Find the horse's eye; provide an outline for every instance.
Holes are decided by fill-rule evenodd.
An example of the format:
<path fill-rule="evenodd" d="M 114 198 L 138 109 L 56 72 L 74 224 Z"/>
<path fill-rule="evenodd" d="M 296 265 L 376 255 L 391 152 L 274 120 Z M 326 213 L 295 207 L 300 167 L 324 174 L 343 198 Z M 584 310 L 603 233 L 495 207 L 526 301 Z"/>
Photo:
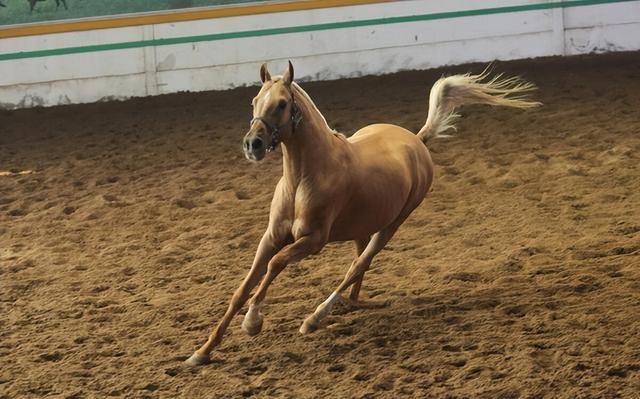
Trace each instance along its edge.
<path fill-rule="evenodd" d="M 287 103 L 285 100 L 280 100 L 278 106 L 280 109 L 284 109 L 286 107 Z"/>

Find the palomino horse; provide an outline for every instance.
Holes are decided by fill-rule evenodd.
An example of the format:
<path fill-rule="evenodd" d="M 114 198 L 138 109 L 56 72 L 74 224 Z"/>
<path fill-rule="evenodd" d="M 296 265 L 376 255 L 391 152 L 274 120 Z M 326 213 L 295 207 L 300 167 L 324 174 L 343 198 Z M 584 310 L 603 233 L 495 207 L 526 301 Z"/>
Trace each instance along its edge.
<path fill-rule="evenodd" d="M 269 286 L 286 266 L 318 252 L 330 241 L 355 241 L 358 256 L 351 265 L 340 285 L 302 324 L 299 331 L 304 334 L 315 330 L 347 288 L 351 286 L 350 300 L 357 301 L 364 274 L 375 256 L 392 237 L 398 228 L 425 197 L 432 185 L 434 166 L 425 142 L 452 127 L 458 115 L 454 113 L 455 108 L 464 104 L 485 104 L 524 108 L 540 105 L 521 96 L 535 86 L 515 78 L 503 79 L 499 76 L 481 84 L 488 75 L 456 75 L 438 80 L 431 89 L 427 122 L 417 135 L 405 129 L 391 124 L 377 124 L 366 126 L 349 138 L 332 130 L 307 93 L 293 81 L 294 71 L 290 62 L 282 77 L 271 77 L 266 66 L 262 65 L 260 74 L 263 85 L 253 101 L 253 118 L 244 140 L 244 154 L 249 160 L 260 161 L 281 143 L 283 158 L 283 175 L 276 187 L 271 206 L 269 224 L 259 244 L 252 266 L 244 280 L 235 292 L 224 316 L 206 343 L 187 360 L 187 364 L 198 365 L 208 363 L 211 350 L 220 344 L 224 333 L 233 317 L 248 299 L 253 288 L 260 283 L 250 302 L 241 328 L 251 336 L 261 332 L 263 317 L 260 311 Z"/>

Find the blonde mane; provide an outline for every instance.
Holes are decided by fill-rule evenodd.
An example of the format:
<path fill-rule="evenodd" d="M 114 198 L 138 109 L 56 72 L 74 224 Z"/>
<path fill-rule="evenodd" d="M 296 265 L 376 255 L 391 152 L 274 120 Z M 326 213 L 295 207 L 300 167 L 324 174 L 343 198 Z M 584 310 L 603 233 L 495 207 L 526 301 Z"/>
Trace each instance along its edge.
<path fill-rule="evenodd" d="M 340 134 L 329 126 L 325 118 L 308 94 L 295 82 L 292 82 L 292 86 L 295 94 L 302 97 L 309 105 L 316 114 L 319 115 L 327 129 L 335 134 Z"/>

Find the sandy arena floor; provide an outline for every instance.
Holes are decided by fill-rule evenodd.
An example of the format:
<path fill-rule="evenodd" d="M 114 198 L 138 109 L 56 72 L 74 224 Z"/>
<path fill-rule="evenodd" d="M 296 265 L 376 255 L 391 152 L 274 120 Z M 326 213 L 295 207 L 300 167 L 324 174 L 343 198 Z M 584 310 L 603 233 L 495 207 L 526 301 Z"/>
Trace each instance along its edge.
<path fill-rule="evenodd" d="M 243 159 L 239 146 L 250 116 L 249 102 L 256 89 L 165 96 L 131 101 L 0 113 L 0 172 L 0 199 L 0 398 L 235 398 L 239 397 L 330 398 L 639 398 L 640 381 L 640 52 L 599 56 L 498 63 L 495 70 L 519 74 L 538 84 L 543 108 L 534 111 L 465 107 L 456 138 L 430 144 L 437 175 L 433 193 L 412 215 L 366 275 L 362 297 L 375 307 L 371 310 L 339 305 L 326 328 L 305 337 L 297 333 L 301 321 L 337 286 L 353 257 L 353 244 L 331 244 L 322 253 L 286 269 L 270 290 L 263 333 L 253 339 L 242 334 L 238 316 L 210 365 L 192 370 L 181 362 L 200 345 L 225 310 L 231 294 L 247 271 L 265 224 L 272 191 L 281 171 L 279 152 L 257 166 Z M 369 122 L 392 122 L 416 131 L 426 119 L 427 91 L 440 74 L 483 69 L 481 64 L 342 81 L 303 84 L 333 126 L 348 135 Z"/>

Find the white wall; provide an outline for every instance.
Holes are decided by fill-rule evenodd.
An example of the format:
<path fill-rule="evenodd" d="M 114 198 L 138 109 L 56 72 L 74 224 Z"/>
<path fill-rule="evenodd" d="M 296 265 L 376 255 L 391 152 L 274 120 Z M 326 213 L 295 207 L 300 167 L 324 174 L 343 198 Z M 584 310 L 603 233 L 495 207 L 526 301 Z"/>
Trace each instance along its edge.
<path fill-rule="evenodd" d="M 10 109 L 71 103 L 82 103 L 185 91 L 218 90 L 257 83 L 259 65 L 265 61 L 274 61 L 270 69 L 275 73 L 290 59 L 294 62 L 297 80 L 324 80 L 479 61 L 503 60 L 543 56 L 640 49 L 640 0 L 600 5 L 519 12 L 371 26 L 183 44 L 0 61 L 0 108 Z M 410 0 L 398 2 L 214 19 L 133 27 L 0 39 L 0 54 L 28 51 L 188 36 L 400 16 L 540 3 L 550 0 L 485 0 L 479 3 L 460 0 L 439 1 Z"/>

